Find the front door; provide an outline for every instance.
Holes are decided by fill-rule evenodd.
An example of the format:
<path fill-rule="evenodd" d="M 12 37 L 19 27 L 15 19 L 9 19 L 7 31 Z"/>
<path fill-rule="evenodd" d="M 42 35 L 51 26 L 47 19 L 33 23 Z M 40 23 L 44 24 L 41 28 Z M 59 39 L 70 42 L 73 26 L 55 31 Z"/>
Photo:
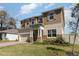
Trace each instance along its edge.
<path fill-rule="evenodd" d="M 38 30 L 33 30 L 33 41 L 36 41 L 38 37 Z"/>

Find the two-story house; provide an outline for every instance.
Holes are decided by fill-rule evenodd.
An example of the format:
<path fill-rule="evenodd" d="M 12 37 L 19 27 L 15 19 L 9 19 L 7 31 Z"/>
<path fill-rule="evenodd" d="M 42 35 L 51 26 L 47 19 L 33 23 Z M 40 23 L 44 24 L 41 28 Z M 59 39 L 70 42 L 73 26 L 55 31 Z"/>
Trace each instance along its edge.
<path fill-rule="evenodd" d="M 21 33 L 22 32 L 20 36 L 21 36 L 21 41 L 31 40 L 34 41 L 38 41 L 36 40 L 42 41 L 44 39 L 49 39 L 54 38 L 58 36 L 63 36 L 64 32 L 64 8 L 62 7 L 48 11 L 42 13 L 42 15 L 38 16 L 31 17 L 23 20 L 21 22 L 21 28 L 25 30 L 22 31 L 21 29 Z"/>

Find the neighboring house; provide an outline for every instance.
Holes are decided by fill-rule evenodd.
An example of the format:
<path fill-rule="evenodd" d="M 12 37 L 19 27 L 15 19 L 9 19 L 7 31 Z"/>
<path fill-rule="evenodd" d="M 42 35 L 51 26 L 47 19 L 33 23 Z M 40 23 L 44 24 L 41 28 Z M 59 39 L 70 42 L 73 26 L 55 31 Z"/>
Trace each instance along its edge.
<path fill-rule="evenodd" d="M 20 41 L 24 41 L 28 40 L 37 41 L 37 40 L 42 41 L 44 39 L 49 39 L 54 38 L 58 36 L 63 36 L 64 32 L 64 25 L 65 27 L 64 22 L 64 8 L 63 7 L 59 8 L 52 10 L 41 13 L 43 14 L 39 16 L 36 16 L 22 20 L 21 23 L 21 28 L 24 29 L 22 33 L 20 35 L 21 38 Z M 27 31 L 24 31 L 25 30 Z"/>
<path fill-rule="evenodd" d="M 1 34 L 2 32 L 2 40 L 19 40 L 18 31 L 18 29 L 6 29 L 8 30 L 4 30 L 0 31 Z"/>

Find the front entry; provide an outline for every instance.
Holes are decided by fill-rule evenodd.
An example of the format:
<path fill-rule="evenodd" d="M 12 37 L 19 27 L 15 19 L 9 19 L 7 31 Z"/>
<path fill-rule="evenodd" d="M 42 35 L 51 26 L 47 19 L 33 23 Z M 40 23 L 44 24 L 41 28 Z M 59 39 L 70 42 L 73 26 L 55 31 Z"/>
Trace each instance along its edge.
<path fill-rule="evenodd" d="M 33 41 L 36 41 L 38 37 L 38 30 L 33 30 Z"/>

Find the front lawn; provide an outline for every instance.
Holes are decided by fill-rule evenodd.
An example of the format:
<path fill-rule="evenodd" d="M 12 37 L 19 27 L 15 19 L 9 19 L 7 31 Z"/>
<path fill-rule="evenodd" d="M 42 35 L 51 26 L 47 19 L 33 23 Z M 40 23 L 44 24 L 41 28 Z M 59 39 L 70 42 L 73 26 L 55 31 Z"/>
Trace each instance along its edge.
<path fill-rule="evenodd" d="M 68 52 L 71 51 L 71 46 L 67 46 L 53 45 L 43 45 L 39 44 L 41 45 L 31 44 L 17 44 L 19 45 L 5 47 L 0 47 L 0 54 L 1 56 L 5 55 L 5 56 L 9 55 L 10 56 L 55 56 L 53 55 L 57 56 L 57 55 L 61 56 L 62 54 L 62 56 L 67 55 Z M 79 52 L 79 45 L 76 45 L 75 47 L 75 51 Z"/>
<path fill-rule="evenodd" d="M 0 40 L 0 43 L 9 42 L 16 42 L 16 40 Z"/>

